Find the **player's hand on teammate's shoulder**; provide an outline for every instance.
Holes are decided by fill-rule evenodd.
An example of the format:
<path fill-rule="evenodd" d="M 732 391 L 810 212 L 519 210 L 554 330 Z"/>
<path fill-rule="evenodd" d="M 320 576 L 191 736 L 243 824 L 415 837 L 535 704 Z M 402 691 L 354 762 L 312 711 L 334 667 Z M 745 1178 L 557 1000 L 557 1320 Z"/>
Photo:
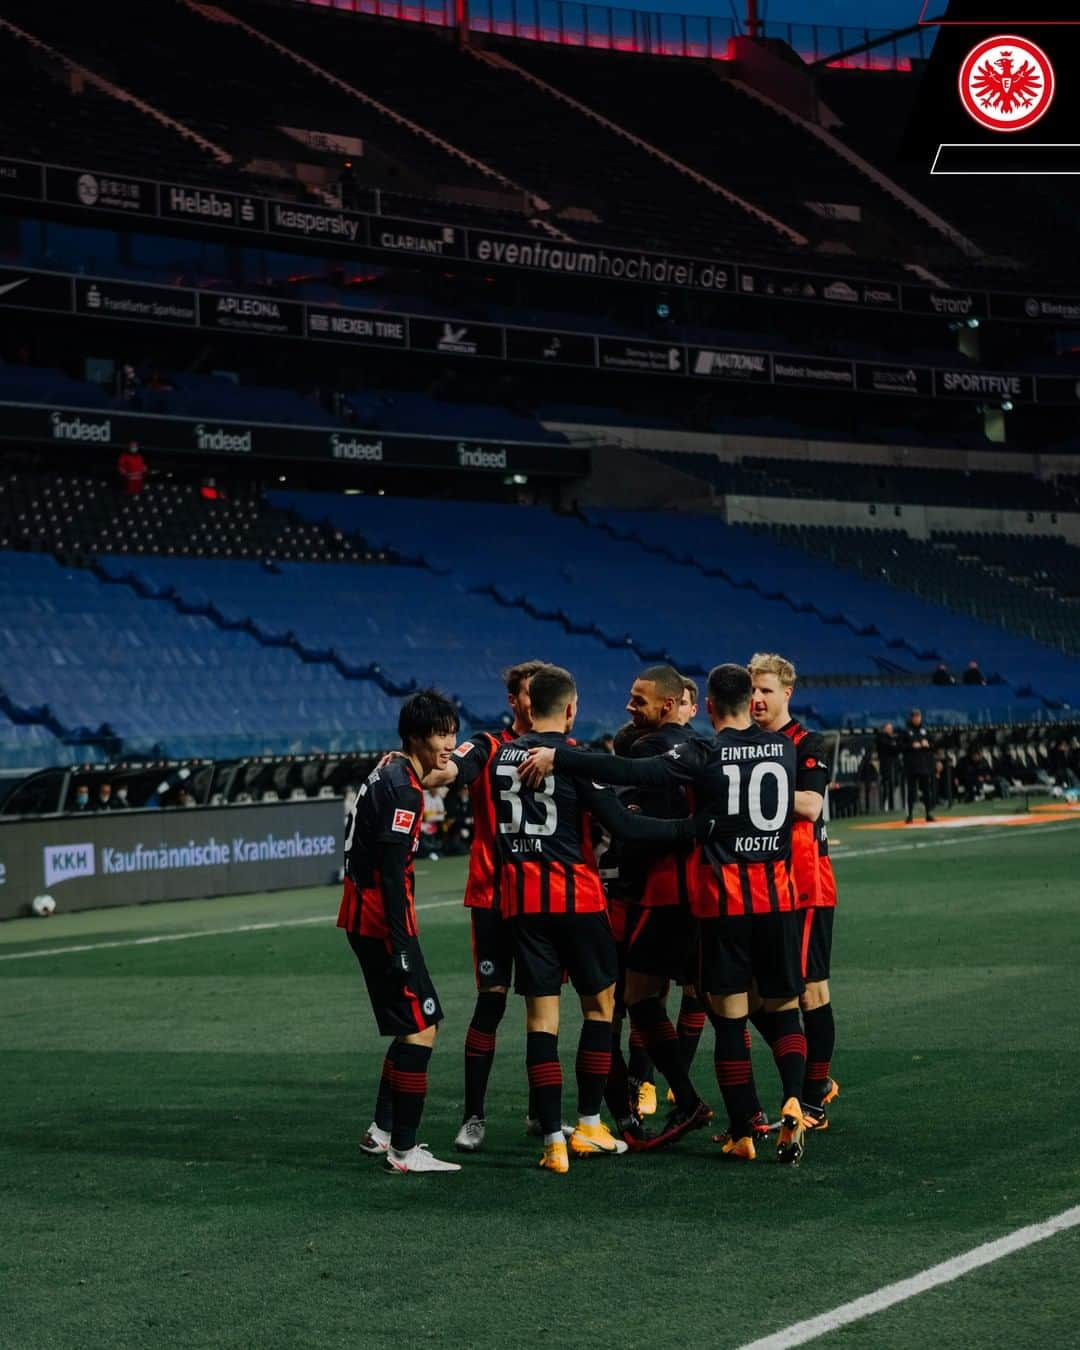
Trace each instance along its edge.
<path fill-rule="evenodd" d="M 546 776 L 554 772 L 555 751 L 553 747 L 536 746 L 531 749 L 528 756 L 519 769 L 519 775 L 526 784 L 535 788 L 540 786 Z"/>
<path fill-rule="evenodd" d="M 383 755 L 376 764 L 376 771 L 383 771 L 394 759 L 405 759 L 404 753 L 399 750 L 391 750 Z"/>

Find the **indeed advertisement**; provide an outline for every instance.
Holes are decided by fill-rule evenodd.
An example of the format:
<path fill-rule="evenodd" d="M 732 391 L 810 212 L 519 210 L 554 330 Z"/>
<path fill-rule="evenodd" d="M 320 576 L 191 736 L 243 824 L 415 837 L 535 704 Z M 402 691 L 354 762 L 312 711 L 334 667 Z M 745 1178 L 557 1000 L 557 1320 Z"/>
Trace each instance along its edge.
<path fill-rule="evenodd" d="M 343 805 L 335 799 L 235 807 L 106 813 L 91 816 L 18 819 L 0 824 L 0 919 L 24 914 L 35 894 L 50 893 L 56 900 L 58 911 L 324 885 L 336 880 L 343 844 Z"/>

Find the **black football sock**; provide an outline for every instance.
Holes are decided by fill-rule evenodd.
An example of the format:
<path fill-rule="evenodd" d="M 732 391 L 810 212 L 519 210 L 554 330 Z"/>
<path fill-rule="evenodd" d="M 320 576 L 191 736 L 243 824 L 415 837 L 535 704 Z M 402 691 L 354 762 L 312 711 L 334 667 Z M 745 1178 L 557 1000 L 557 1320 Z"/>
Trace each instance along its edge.
<path fill-rule="evenodd" d="M 604 1091 L 604 1099 L 610 1112 L 617 1122 L 623 1121 L 634 1113 L 634 1108 L 629 1099 L 629 1088 L 627 1066 L 621 1047 L 622 1021 L 618 1020 L 612 1024 L 611 1047 L 611 1066 Z"/>
<path fill-rule="evenodd" d="M 653 1062 L 646 1048 L 644 1038 L 634 1025 L 631 1018 L 631 1027 L 629 1039 L 630 1052 L 628 1062 L 629 1077 L 639 1082 L 654 1082 L 656 1077 Z"/>
<path fill-rule="evenodd" d="M 781 1079 L 784 1102 L 791 1097 L 801 1100 L 806 1070 L 807 1043 L 797 1008 L 786 1011 L 779 1011 L 774 1014 L 776 1035 L 772 1045 L 773 1053 Z"/>
<path fill-rule="evenodd" d="M 821 1106 L 828 1089 L 832 1057 L 835 1045 L 835 1025 L 831 1002 L 803 1013 L 803 1023 L 805 1031 L 807 1060 L 805 1084 L 802 1098 L 808 1105 Z"/>
<path fill-rule="evenodd" d="M 714 1014 L 711 1018 L 715 1032 L 714 1064 L 717 1082 L 723 1097 L 729 1120 L 729 1131 L 734 1140 L 753 1133 L 749 1124 L 760 1109 L 754 1082 L 750 1053 L 747 1043 L 745 1017 L 727 1018 Z"/>
<path fill-rule="evenodd" d="M 539 1121 L 545 1137 L 561 1132 L 562 1118 L 562 1074 L 558 1051 L 558 1037 L 549 1033 L 527 1032 L 526 1043 L 526 1061 L 530 1095 L 530 1109 Z"/>
<path fill-rule="evenodd" d="M 374 1113 L 374 1122 L 379 1129 L 390 1133 L 393 1123 L 393 1090 L 392 1081 L 394 1065 L 393 1058 L 397 1043 L 391 1043 L 383 1062 Z"/>
<path fill-rule="evenodd" d="M 396 1049 L 392 1079 L 393 1089 L 393 1123 L 391 1145 L 397 1151 L 406 1152 L 416 1144 L 417 1133 L 424 1107 L 427 1091 L 427 1068 L 432 1052 L 432 1047 L 418 1044 L 399 1042 Z"/>
<path fill-rule="evenodd" d="M 771 1047 L 776 1036 L 775 1021 L 775 1014 L 766 1010 L 763 1005 L 749 1015 L 749 1020 L 767 1044 Z"/>
<path fill-rule="evenodd" d="M 642 1000 L 628 1010 L 632 1025 L 641 1034 L 650 1057 L 666 1080 L 675 1097 L 677 1106 L 685 1110 L 692 1110 L 700 1099 L 692 1085 L 682 1061 L 676 1029 L 668 1017 L 663 1004 L 655 997 Z"/>
<path fill-rule="evenodd" d="M 604 1095 L 604 1088 L 611 1068 L 612 1058 L 612 1040 L 611 1023 L 586 1019 L 583 1023 L 579 1040 L 576 1062 L 576 1073 L 578 1093 L 578 1111 L 580 1117 L 598 1116 Z"/>
<path fill-rule="evenodd" d="M 684 1066 L 688 1072 L 693 1062 L 707 1018 L 704 1004 L 698 997 L 683 992 L 677 1026 L 678 1037 Z"/>
<path fill-rule="evenodd" d="M 506 1010 L 507 994 L 481 991 L 477 997 L 474 1013 L 466 1034 L 464 1075 L 465 1085 L 464 1120 L 473 1117 L 484 1118 L 486 1091 L 496 1049 L 496 1032 Z"/>

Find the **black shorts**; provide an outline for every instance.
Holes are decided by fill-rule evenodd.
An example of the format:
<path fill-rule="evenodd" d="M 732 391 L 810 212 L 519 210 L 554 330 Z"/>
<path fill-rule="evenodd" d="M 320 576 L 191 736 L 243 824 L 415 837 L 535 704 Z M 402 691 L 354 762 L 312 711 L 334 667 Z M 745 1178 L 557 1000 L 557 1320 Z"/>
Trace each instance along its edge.
<path fill-rule="evenodd" d="M 519 915 L 509 921 L 513 931 L 517 994 L 529 997 L 557 996 L 561 993 L 564 970 L 579 995 L 593 995 L 617 982 L 618 962 L 615 942 L 607 914 L 602 913 Z"/>
<path fill-rule="evenodd" d="M 478 989 L 509 988 L 513 978 L 514 942 L 510 922 L 503 918 L 499 910 L 474 907 L 470 909 L 471 917 L 474 973 Z"/>
<path fill-rule="evenodd" d="M 689 961 L 695 949 L 696 921 L 684 906 L 645 906 L 639 908 L 627 940 L 626 965 L 628 970 L 682 983 L 687 982 Z"/>
<path fill-rule="evenodd" d="M 777 914 L 732 916 L 701 920 L 700 926 L 701 939 L 698 990 L 718 997 L 748 991 L 753 980 L 761 997 L 767 999 L 791 999 L 800 995 L 804 988 L 800 959 L 801 913 L 792 911 Z"/>
<path fill-rule="evenodd" d="M 409 938 L 407 948 L 411 969 L 406 980 L 390 971 L 392 945 L 389 939 L 364 937 L 348 931 L 348 940 L 361 966 L 380 1035 L 399 1037 L 414 1034 L 440 1022 L 443 1014 L 437 993 L 427 970 L 418 938 Z"/>
<path fill-rule="evenodd" d="M 617 976 L 616 981 L 614 1019 L 620 1020 L 624 1019 L 626 1011 L 624 999 L 626 972 L 626 950 L 629 936 L 640 913 L 640 906 L 633 902 L 609 898 L 608 903 L 609 920 L 616 948 L 617 958 Z"/>
<path fill-rule="evenodd" d="M 835 909 L 831 907 L 815 907 L 800 911 L 801 965 L 804 980 L 808 982 L 820 982 L 829 979 Z"/>

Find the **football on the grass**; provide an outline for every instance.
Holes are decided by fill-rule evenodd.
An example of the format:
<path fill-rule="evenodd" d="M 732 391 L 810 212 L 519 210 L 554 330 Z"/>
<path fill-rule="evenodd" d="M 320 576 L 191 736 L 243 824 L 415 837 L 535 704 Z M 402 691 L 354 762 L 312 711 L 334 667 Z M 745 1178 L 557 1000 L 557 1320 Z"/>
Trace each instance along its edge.
<path fill-rule="evenodd" d="M 55 912 L 56 906 L 55 900 L 51 895 L 45 894 L 34 897 L 31 904 L 32 913 L 38 917 L 49 917 Z"/>

